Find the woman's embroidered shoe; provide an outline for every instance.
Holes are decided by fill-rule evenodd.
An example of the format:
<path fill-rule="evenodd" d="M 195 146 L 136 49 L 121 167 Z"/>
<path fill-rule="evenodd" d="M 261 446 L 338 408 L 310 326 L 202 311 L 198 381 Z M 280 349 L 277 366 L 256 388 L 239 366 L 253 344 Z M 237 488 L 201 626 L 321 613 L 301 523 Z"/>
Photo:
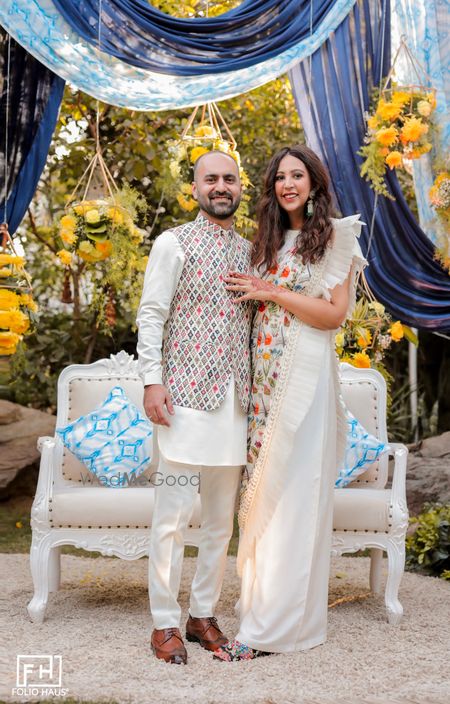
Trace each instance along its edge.
<path fill-rule="evenodd" d="M 272 653 L 255 649 L 245 645 L 236 640 L 233 640 L 215 650 L 213 657 L 216 659 L 229 662 L 236 661 L 250 660 L 264 656 L 271 655 Z"/>

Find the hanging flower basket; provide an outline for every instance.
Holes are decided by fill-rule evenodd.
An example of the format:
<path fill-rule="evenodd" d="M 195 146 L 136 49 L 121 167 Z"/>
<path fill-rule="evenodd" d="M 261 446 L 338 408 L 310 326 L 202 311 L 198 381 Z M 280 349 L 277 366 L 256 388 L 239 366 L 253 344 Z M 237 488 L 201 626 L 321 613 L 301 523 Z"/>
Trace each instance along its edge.
<path fill-rule="evenodd" d="M 0 227 L 0 356 L 11 356 L 17 351 L 17 346 L 25 334 L 29 334 L 32 330 L 33 314 L 37 312 L 37 306 L 32 297 L 31 281 L 24 267 L 24 258 L 17 254 L 6 224 L 4 222 Z"/>
<path fill-rule="evenodd" d="M 432 149 L 431 137 L 432 131 L 431 116 L 436 107 L 435 89 L 428 86 L 429 80 L 425 73 L 411 53 L 403 37 L 401 43 L 374 110 L 367 118 L 367 131 L 364 144 L 358 153 L 365 158 L 360 169 L 361 176 L 368 180 L 376 192 L 392 199 L 388 191 L 384 178 L 387 168 L 391 170 L 404 167 L 411 160 L 417 159 Z M 418 84 L 396 85 L 393 80 L 396 64 L 402 56 L 412 68 L 418 80 Z"/>
<path fill-rule="evenodd" d="M 103 261 L 113 254 L 114 246 L 121 238 L 126 238 L 137 244 L 142 243 L 143 233 L 133 224 L 136 215 L 138 196 L 131 189 L 119 190 L 104 160 L 98 144 L 95 154 L 70 197 L 65 209 L 65 213 L 61 219 L 59 235 L 64 246 L 57 254 L 64 265 L 71 265 L 74 255 L 79 256 L 85 263 L 94 264 Z M 77 195 L 85 185 L 81 199 L 77 201 Z M 143 204 L 141 199 L 138 205 L 142 211 Z"/>
<path fill-rule="evenodd" d="M 98 142 L 96 151 L 88 166 L 68 200 L 64 213 L 59 222 L 59 235 L 62 245 L 57 254 L 59 260 L 67 267 L 64 282 L 62 302 L 72 303 L 70 284 L 71 275 L 75 272 L 78 277 L 86 267 L 91 273 L 91 280 L 94 284 L 91 304 L 97 315 L 97 322 L 105 331 L 115 325 L 116 319 L 115 304 L 116 292 L 126 292 L 119 300 L 127 300 L 133 310 L 137 307 L 142 285 L 141 276 L 146 267 L 147 259 L 140 248 L 146 233 L 134 224 L 139 214 L 144 217 L 147 207 L 145 199 L 136 191 L 128 187 L 118 188 L 103 158 Z"/>
<path fill-rule="evenodd" d="M 75 203 L 66 209 L 66 214 L 61 218 L 59 235 L 65 247 L 57 253 L 63 264 L 70 265 L 75 254 L 88 264 L 94 264 L 103 261 L 113 254 L 113 243 L 120 238 L 127 238 L 139 245 L 143 240 L 143 232 L 134 225 L 131 212 L 116 202 L 119 195 L 114 199 L 105 199 L 83 200 Z"/>

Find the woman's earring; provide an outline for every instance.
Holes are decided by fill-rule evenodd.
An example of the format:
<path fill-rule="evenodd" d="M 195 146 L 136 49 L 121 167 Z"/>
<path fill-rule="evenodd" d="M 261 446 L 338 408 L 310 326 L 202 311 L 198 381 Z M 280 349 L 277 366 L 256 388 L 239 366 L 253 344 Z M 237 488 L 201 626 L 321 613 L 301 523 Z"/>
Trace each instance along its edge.
<path fill-rule="evenodd" d="M 314 192 L 311 192 L 308 200 L 306 204 L 306 213 L 307 217 L 312 217 L 312 216 L 314 212 L 314 202 L 313 200 Z"/>

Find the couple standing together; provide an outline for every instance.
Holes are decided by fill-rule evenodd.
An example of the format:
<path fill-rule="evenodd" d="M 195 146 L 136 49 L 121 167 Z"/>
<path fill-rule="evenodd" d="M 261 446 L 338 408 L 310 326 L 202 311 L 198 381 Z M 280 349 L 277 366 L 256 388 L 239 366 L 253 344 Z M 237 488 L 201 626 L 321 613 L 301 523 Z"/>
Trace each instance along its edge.
<path fill-rule="evenodd" d="M 190 522 L 199 482 L 189 480 L 200 473 L 201 525 L 197 566 L 191 590 L 186 636 L 222 660 L 248 660 L 262 655 L 309 649 L 326 641 L 328 579 L 332 530 L 333 493 L 337 464 L 345 446 L 346 422 L 340 399 L 334 335 L 354 306 L 357 275 L 365 263 L 357 241 L 361 226 L 357 216 L 333 220 L 328 174 L 316 154 L 304 145 L 281 149 L 269 162 L 258 210 L 258 231 L 252 244 L 236 234 L 232 219 L 242 195 L 237 162 L 222 152 L 208 152 L 196 160 L 192 193 L 201 208 L 196 220 L 163 232 L 155 241 L 149 259 L 138 316 L 140 372 L 145 385 L 144 408 L 158 432 L 160 485 L 156 487 L 149 557 L 149 594 L 154 628 L 150 642 L 155 656 L 170 663 L 186 663 L 187 655 L 180 629 L 178 596 L 184 550 L 184 532 Z M 222 584 L 238 491 L 240 536 L 237 562 L 241 583 L 239 632 L 233 640 L 226 639 L 214 616 Z"/>

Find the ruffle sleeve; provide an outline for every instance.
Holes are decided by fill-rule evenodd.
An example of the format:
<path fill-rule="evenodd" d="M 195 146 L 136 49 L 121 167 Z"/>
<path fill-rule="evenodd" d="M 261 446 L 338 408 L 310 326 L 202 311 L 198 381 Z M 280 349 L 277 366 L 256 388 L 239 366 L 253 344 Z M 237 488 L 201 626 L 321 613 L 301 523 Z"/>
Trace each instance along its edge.
<path fill-rule="evenodd" d="M 331 292 L 337 284 L 342 284 L 349 275 L 351 276 L 350 285 L 349 305 L 347 310 L 346 317 L 351 316 L 356 302 L 356 286 L 359 275 L 367 264 L 366 260 L 363 255 L 358 241 L 363 223 L 359 218 L 359 213 L 345 218 L 332 220 L 335 234 L 333 243 L 320 283 L 321 295 L 327 300 L 331 300 Z"/>

